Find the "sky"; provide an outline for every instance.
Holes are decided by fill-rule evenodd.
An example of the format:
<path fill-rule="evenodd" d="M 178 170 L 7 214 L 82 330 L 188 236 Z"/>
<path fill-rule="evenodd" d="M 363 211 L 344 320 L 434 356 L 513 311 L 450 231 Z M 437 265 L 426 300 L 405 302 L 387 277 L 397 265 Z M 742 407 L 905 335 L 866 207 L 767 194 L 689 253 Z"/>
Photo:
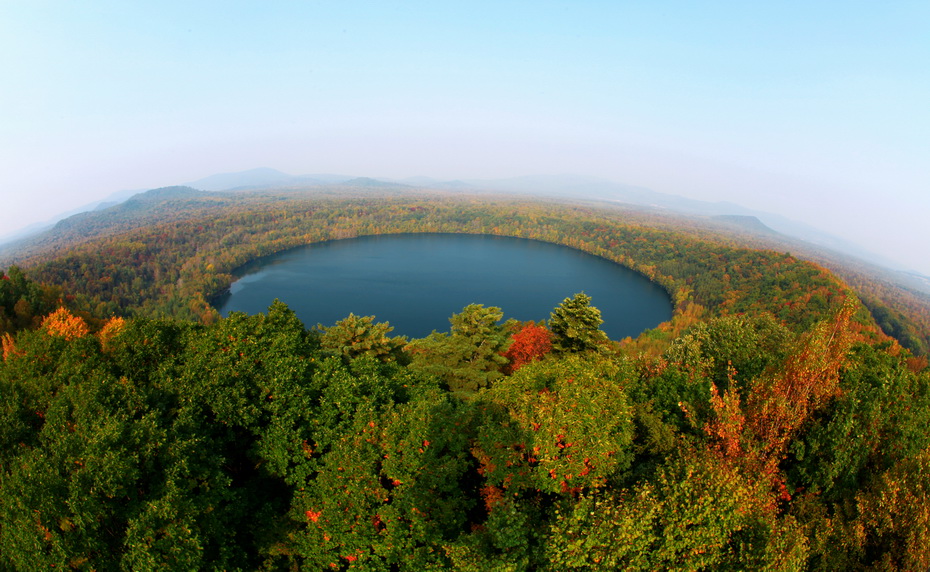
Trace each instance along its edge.
<path fill-rule="evenodd" d="M 202 1 L 0 0 L 0 236 L 125 189 L 149 189 L 199 179 L 213 174 L 269 167 L 293 174 L 325 173 L 395 178 L 479 179 L 562 174 L 586 175 L 701 200 L 726 201 L 787 216 L 852 241 L 928 276 L 930 269 L 930 1 L 569 1 L 425 2 L 301 0 Z"/>

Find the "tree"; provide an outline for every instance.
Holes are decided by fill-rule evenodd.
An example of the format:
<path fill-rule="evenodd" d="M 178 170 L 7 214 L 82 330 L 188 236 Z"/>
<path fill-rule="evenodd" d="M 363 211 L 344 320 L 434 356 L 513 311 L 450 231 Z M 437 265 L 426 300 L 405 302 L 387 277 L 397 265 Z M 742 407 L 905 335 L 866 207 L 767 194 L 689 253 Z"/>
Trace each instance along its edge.
<path fill-rule="evenodd" d="M 73 315 L 66 309 L 62 307 L 45 318 L 42 322 L 42 326 L 52 335 L 62 337 L 68 340 L 87 335 L 89 331 L 87 324 L 79 317 Z"/>
<path fill-rule="evenodd" d="M 623 387 L 635 374 L 624 364 L 586 355 L 567 355 L 559 358 L 529 364 L 482 394 L 480 401 L 486 417 L 480 424 L 478 442 L 473 450 L 482 466 L 481 470 L 488 485 L 497 486 L 516 492 L 524 489 L 556 493 L 605 486 L 608 478 L 629 467 L 633 457 L 632 447 L 633 431 L 632 408 Z"/>
<path fill-rule="evenodd" d="M 324 570 L 340 564 L 363 570 L 401 570 L 450 569 L 441 546 L 462 532 L 474 502 L 467 485 L 473 465 L 469 451 L 469 438 L 471 431 L 471 407 L 447 393 L 433 389 L 420 394 L 418 399 L 405 404 L 386 404 L 382 407 L 360 407 L 330 448 L 322 454 L 315 478 L 295 493 L 291 514 L 298 524 L 282 552 L 297 553 L 302 560 L 295 568 Z"/>
<path fill-rule="evenodd" d="M 599 309 L 589 305 L 592 298 L 581 292 L 571 298 L 567 298 L 551 313 L 549 327 L 553 335 L 552 345 L 554 350 L 561 353 L 578 352 L 599 349 L 608 339 L 605 333 L 599 329 L 603 322 Z"/>
<path fill-rule="evenodd" d="M 503 316 L 502 309 L 495 307 L 485 307 L 480 304 L 471 304 L 450 318 L 451 329 L 449 334 L 434 332 L 426 338 L 412 342 L 410 346 L 414 369 L 437 376 L 453 391 L 475 391 L 502 377 L 501 368 L 507 364 L 507 358 L 500 354 L 506 351 L 511 342 L 504 325 L 498 323 Z"/>
<path fill-rule="evenodd" d="M 507 368 L 508 372 L 512 373 L 526 364 L 539 359 L 552 350 L 552 337 L 550 332 L 543 326 L 530 322 L 511 336 L 512 342 L 507 351 L 503 354 L 510 362 Z"/>
<path fill-rule="evenodd" d="M 765 486 L 733 467 L 701 451 L 683 449 L 662 465 L 654 477 L 630 490 L 597 491 L 582 495 L 576 504 L 564 503 L 550 526 L 550 542 L 547 548 L 551 570 L 621 569 L 626 570 L 803 570 L 809 554 L 802 530 L 791 516 L 781 518 L 764 507 Z"/>
<path fill-rule="evenodd" d="M 861 521 L 870 541 L 882 549 L 877 552 L 880 556 L 876 569 L 925 570 L 930 566 L 930 505 L 927 501 L 930 496 L 930 446 L 915 456 L 903 459 L 877 478 L 869 489 L 858 494 L 856 499 Z"/>
<path fill-rule="evenodd" d="M 382 362 L 395 361 L 403 357 L 403 348 L 406 343 L 406 338 L 402 336 L 388 337 L 388 334 L 395 329 L 386 322 L 374 323 L 375 316 L 356 316 L 351 314 L 331 327 L 320 327 L 324 332 L 320 340 L 322 348 L 339 354 L 346 359 L 353 359 L 362 355 L 367 355 L 375 358 Z"/>

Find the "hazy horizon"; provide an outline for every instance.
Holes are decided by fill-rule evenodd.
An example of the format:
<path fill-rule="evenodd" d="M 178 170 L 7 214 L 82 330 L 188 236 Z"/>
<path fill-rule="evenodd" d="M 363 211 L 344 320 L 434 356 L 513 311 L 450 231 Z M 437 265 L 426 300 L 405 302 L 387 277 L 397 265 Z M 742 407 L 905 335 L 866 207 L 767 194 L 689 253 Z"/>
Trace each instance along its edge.
<path fill-rule="evenodd" d="M 790 2 L 768 5 L 670 3 L 645 5 L 608 2 L 469 3 L 458 7 L 420 1 L 394 5 L 373 2 L 244 4 L 164 2 L 154 5 L 93 1 L 78 4 L 55 0 L 6 5 L 0 25 L 0 105 L 5 114 L 0 126 L 0 236 L 126 189 L 149 189 L 265 166 L 295 175 L 325 172 L 384 178 L 488 179 L 573 173 L 705 201 L 726 201 L 799 220 L 930 276 L 930 223 L 930 110 L 930 34 L 930 4 L 921 1 L 868 4 Z"/>

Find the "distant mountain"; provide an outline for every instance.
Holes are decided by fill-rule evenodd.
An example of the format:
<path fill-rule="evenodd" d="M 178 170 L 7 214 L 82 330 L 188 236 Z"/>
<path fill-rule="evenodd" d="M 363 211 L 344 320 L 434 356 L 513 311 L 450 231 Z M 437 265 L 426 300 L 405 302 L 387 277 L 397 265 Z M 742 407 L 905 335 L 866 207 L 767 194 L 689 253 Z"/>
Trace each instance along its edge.
<path fill-rule="evenodd" d="M 291 175 L 271 168 L 263 167 L 239 172 L 218 174 L 184 184 L 187 186 L 207 191 L 221 191 L 244 190 L 302 185 L 307 186 L 341 184 L 353 178 L 348 176 L 327 174 L 311 175 Z"/>
<path fill-rule="evenodd" d="M 165 210 L 165 205 L 173 201 L 185 201 L 185 208 L 190 208 L 190 199 L 209 197 L 213 194 L 184 186 L 174 186 L 155 189 L 136 194 L 127 200 L 109 207 L 76 214 L 59 221 L 48 231 L 35 237 L 40 240 L 44 235 L 55 236 L 64 236 L 68 235 L 90 237 L 108 229 L 119 229 L 149 215 L 154 209 Z"/>
<path fill-rule="evenodd" d="M 412 188 L 408 185 L 387 180 L 377 179 L 365 177 L 359 177 L 340 183 L 340 186 L 353 187 L 357 187 L 378 188 L 382 189 L 387 188 Z"/>
<path fill-rule="evenodd" d="M 81 213 L 98 210 L 101 210 L 120 203 L 143 190 L 123 190 L 111 194 L 102 200 L 89 203 L 76 208 L 56 215 L 46 221 L 29 225 L 17 231 L 4 236 L 0 236 L 0 244 L 5 244 L 17 241 L 51 229 L 60 221 Z"/>
<path fill-rule="evenodd" d="M 202 191 L 220 191 L 247 190 L 293 186 L 317 186 L 339 184 L 353 179 L 353 177 L 333 174 L 318 174 L 294 176 L 269 168 L 258 168 L 240 172 L 218 174 L 181 185 Z M 118 191 L 99 201 L 95 201 L 74 209 L 56 215 L 44 222 L 36 223 L 4 236 L 0 236 L 0 245 L 5 245 L 23 240 L 52 229 L 58 222 L 83 213 L 107 209 L 147 191 L 144 189 Z"/>
<path fill-rule="evenodd" d="M 151 190 L 141 193 L 135 195 L 123 203 L 123 208 L 133 208 L 138 205 L 147 204 L 173 199 L 185 199 L 205 197 L 211 195 L 211 193 L 186 186 L 170 186 Z"/>
<path fill-rule="evenodd" d="M 444 184 L 444 182 L 440 180 L 434 178 L 423 176 L 418 176 L 414 177 L 409 177 L 395 182 L 397 182 L 413 186 L 433 186 L 439 184 Z"/>
<path fill-rule="evenodd" d="M 472 184 L 459 180 L 444 181 L 428 177 L 411 177 L 394 181 L 407 185 L 422 188 L 441 190 L 473 190 L 476 188 Z"/>
<path fill-rule="evenodd" d="M 661 209 L 668 209 L 691 214 L 711 215 L 720 214 L 745 214 L 734 213 L 730 205 L 721 207 L 722 203 L 709 203 L 658 192 L 646 188 L 622 184 L 603 179 L 567 174 L 548 176 L 526 176 L 507 179 L 481 180 L 466 180 L 465 183 L 474 188 L 517 193 L 583 199 L 607 200 Z"/>
<path fill-rule="evenodd" d="M 781 234 L 767 226 L 755 216 L 739 215 L 718 215 L 711 217 L 711 220 L 718 222 L 726 226 L 736 229 L 745 230 L 758 235 L 776 235 Z"/>
<path fill-rule="evenodd" d="M 868 251 L 859 245 L 831 235 L 806 224 L 776 214 L 750 209 L 734 203 L 702 201 L 591 177 L 566 174 L 550 176 L 530 176 L 493 180 L 465 180 L 471 189 L 482 189 L 534 195 L 617 202 L 686 214 L 711 217 L 722 216 L 741 216 L 754 217 L 770 229 L 816 245 L 838 251 L 890 269 L 904 270 L 900 264 Z"/>
<path fill-rule="evenodd" d="M 454 192 L 500 192 L 621 203 L 684 214 L 711 217 L 725 217 L 716 221 L 744 230 L 765 233 L 777 232 L 862 259 L 887 268 L 902 270 L 901 265 L 870 252 L 855 244 L 828 234 L 810 226 L 779 215 L 750 209 L 728 202 L 706 202 L 597 178 L 567 174 L 551 176 L 528 176 L 505 179 L 441 180 L 429 177 L 411 177 L 399 180 L 326 174 L 292 175 L 271 168 L 263 167 L 239 172 L 216 174 L 184 185 L 159 190 L 159 198 L 167 198 L 170 193 L 188 193 L 192 191 L 237 191 L 294 187 L 322 187 L 335 185 L 360 189 L 400 190 L 413 188 L 443 190 Z M 57 216 L 45 223 L 34 225 L 3 239 L 4 243 L 25 238 L 50 229 L 59 221 L 80 213 L 109 208 L 130 198 L 144 200 L 155 197 L 138 191 L 121 191 L 101 200 Z"/>
<path fill-rule="evenodd" d="M 193 208 L 205 212 L 211 209 L 223 208 L 224 196 L 183 186 L 174 186 L 150 190 L 142 193 L 137 193 L 127 200 L 108 207 L 94 209 L 71 215 L 42 230 L 0 246 L 0 259 L 11 259 L 19 257 L 27 257 L 36 252 L 62 244 L 74 244 L 100 236 L 118 233 L 138 227 L 188 216 Z"/>
<path fill-rule="evenodd" d="M 276 170 L 263 167 L 240 172 L 216 174 L 185 184 L 186 186 L 207 191 L 222 191 L 236 188 L 286 184 L 296 177 Z"/>

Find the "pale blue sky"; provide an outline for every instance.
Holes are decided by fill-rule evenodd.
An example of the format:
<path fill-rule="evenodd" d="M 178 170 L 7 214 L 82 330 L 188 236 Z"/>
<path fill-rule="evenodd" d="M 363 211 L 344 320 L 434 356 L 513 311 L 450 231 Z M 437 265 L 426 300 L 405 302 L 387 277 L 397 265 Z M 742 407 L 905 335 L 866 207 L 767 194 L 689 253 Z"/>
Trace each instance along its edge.
<path fill-rule="evenodd" d="M 705 200 L 728 200 L 805 221 L 930 275 L 930 2 L 553 2 L 163 1 L 159 2 L 0 0 L 0 235 L 121 190 L 152 188 L 265 165 L 293 174 L 326 172 L 377 177 L 491 178 L 535 174 L 577 173 Z"/>

